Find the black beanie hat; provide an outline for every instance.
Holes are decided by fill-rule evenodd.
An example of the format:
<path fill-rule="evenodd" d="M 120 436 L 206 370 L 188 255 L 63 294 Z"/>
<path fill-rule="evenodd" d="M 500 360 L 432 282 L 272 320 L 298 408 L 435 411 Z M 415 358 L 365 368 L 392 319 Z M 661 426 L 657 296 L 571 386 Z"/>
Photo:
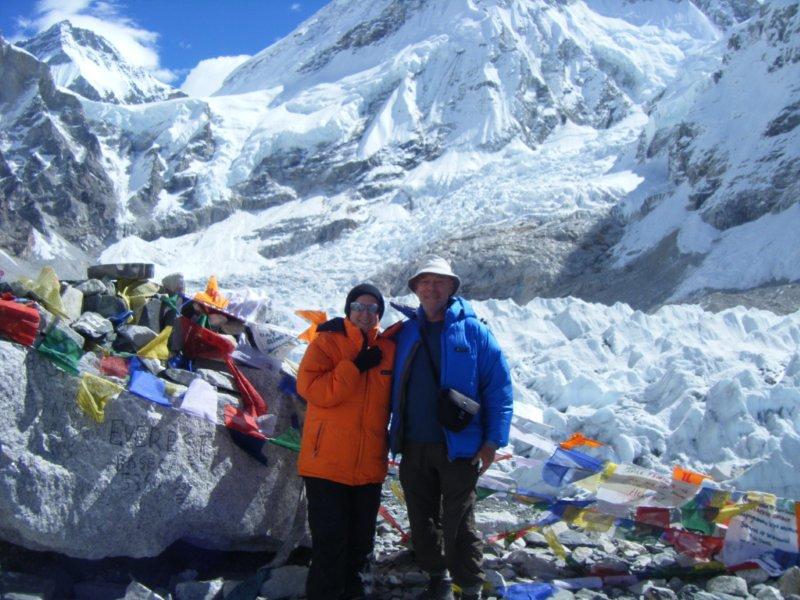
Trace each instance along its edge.
<path fill-rule="evenodd" d="M 351 289 L 347 296 L 345 306 L 345 314 L 348 318 L 350 315 L 350 304 L 360 296 L 365 294 L 373 296 L 377 300 L 378 306 L 378 314 L 379 318 L 382 318 L 385 308 L 383 296 L 376 286 L 366 283 L 362 283 Z"/>

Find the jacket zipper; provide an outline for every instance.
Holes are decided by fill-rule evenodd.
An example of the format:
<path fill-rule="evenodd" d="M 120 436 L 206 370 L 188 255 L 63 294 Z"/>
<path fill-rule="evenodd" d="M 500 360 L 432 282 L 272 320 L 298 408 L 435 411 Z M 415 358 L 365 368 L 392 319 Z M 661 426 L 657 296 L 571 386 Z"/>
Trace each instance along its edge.
<path fill-rule="evenodd" d="M 318 430 L 316 436 L 313 454 L 314 457 L 318 456 L 320 444 L 321 438 L 325 424 L 326 422 L 322 421 Z"/>
<path fill-rule="evenodd" d="M 406 399 L 407 386 L 410 375 L 410 366 L 413 359 L 421 344 L 421 341 L 416 341 L 413 346 L 403 367 L 401 387 L 400 394 L 398 430 L 398 449 L 401 453 L 403 448 L 404 426 L 404 414 Z"/>
<path fill-rule="evenodd" d="M 367 407 L 367 401 L 369 389 L 369 370 L 362 374 L 366 376 L 365 388 L 362 400 L 361 421 L 359 429 L 360 432 L 356 462 L 354 466 L 354 478 L 356 482 L 358 479 L 358 475 L 362 463 L 362 459 L 365 430 L 365 415 Z M 368 346 L 368 342 L 366 333 L 362 331 L 362 349 L 366 349 Z"/>

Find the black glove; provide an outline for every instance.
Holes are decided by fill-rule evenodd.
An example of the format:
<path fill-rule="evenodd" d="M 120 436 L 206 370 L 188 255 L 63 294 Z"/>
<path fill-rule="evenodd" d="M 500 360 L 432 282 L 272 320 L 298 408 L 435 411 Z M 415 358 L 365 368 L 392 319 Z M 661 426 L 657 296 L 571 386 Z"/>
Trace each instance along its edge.
<path fill-rule="evenodd" d="M 367 347 L 362 349 L 353 361 L 356 366 L 362 373 L 377 366 L 382 361 L 382 350 L 377 346 L 370 347 Z"/>

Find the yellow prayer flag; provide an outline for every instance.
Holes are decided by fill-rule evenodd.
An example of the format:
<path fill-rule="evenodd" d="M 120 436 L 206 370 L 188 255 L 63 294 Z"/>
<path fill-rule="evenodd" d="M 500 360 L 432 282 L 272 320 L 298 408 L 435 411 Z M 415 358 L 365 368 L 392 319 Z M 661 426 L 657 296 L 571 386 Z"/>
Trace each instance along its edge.
<path fill-rule="evenodd" d="M 104 408 L 109 399 L 124 391 L 124 388 L 109 380 L 84 372 L 81 378 L 76 399 L 78 405 L 86 414 L 98 423 L 104 422 Z"/>
<path fill-rule="evenodd" d="M 565 560 L 567 555 L 567 552 L 565 548 L 560 542 L 551 527 L 543 527 L 542 532 L 549 546 L 558 557 Z"/>
<path fill-rule="evenodd" d="M 714 520 L 715 523 L 725 523 L 734 517 L 754 509 L 759 506 L 759 502 L 749 502 L 744 504 L 734 504 L 720 508 L 718 513 Z"/>
<path fill-rule="evenodd" d="M 20 278 L 19 283 L 39 297 L 47 310 L 58 316 L 69 318 L 64 309 L 60 293 L 60 283 L 56 274 L 53 268 L 49 266 L 45 266 L 41 270 L 35 281 L 25 278 Z"/>
<path fill-rule="evenodd" d="M 391 490 L 395 496 L 401 503 L 405 504 L 405 500 L 404 493 L 400 484 L 397 480 L 393 480 L 390 485 Z"/>
<path fill-rule="evenodd" d="M 608 531 L 613 525 L 615 520 L 615 516 L 602 514 L 595 510 L 586 509 L 581 511 L 572 521 L 574 525 L 587 531 L 602 532 Z"/>
<path fill-rule="evenodd" d="M 160 333 L 137 352 L 137 356 L 144 358 L 150 358 L 165 361 L 169 359 L 169 352 L 168 343 L 172 330 L 172 326 L 166 326 Z"/>
<path fill-rule="evenodd" d="M 754 502 L 768 506 L 772 506 L 773 507 L 777 506 L 777 496 L 773 494 L 764 492 L 753 491 L 749 491 L 745 493 L 745 498 L 747 502 Z"/>

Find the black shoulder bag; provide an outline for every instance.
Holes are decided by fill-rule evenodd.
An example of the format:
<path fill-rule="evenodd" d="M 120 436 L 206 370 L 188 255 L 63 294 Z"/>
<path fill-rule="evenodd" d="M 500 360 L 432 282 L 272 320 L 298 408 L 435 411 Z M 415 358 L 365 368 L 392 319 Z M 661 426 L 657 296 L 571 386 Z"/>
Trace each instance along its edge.
<path fill-rule="evenodd" d="M 428 343 L 426 330 L 421 327 L 420 333 L 421 342 L 427 356 L 432 373 L 439 391 L 437 402 L 437 415 L 440 425 L 454 432 L 460 432 L 470 424 L 479 407 L 478 403 L 455 390 L 449 389 L 441 389 L 441 383 L 440 374 L 434 362 Z"/>

